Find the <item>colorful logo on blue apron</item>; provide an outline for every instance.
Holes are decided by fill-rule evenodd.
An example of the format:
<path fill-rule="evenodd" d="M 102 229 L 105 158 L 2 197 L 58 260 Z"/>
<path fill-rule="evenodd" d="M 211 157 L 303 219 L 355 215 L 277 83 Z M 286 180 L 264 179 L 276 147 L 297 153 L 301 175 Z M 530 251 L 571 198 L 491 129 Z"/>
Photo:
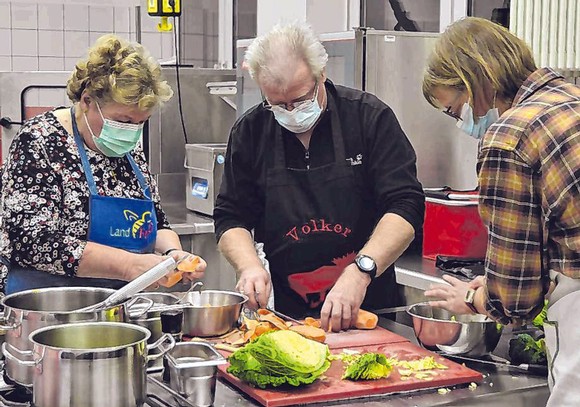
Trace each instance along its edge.
<path fill-rule="evenodd" d="M 124 210 L 124 215 L 127 220 L 134 221 L 131 228 L 131 234 L 133 238 L 144 239 L 148 237 L 153 231 L 153 222 L 151 218 L 151 211 L 145 211 L 141 216 L 129 210 Z"/>

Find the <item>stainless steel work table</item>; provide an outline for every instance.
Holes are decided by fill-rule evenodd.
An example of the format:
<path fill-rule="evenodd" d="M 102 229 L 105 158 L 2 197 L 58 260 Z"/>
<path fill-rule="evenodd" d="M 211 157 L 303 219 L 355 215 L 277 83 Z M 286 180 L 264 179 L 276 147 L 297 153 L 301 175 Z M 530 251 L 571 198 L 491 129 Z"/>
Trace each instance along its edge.
<path fill-rule="evenodd" d="M 484 380 L 472 391 L 465 385 L 450 387 L 451 391 L 446 394 L 439 394 L 436 388 L 411 392 L 361 398 L 317 404 L 326 406 L 337 405 L 346 405 L 356 407 L 381 407 L 386 405 L 400 407 L 415 406 L 419 407 L 436 406 L 495 406 L 524 407 L 545 406 L 548 395 L 547 383 L 545 378 L 514 371 L 505 367 L 496 367 L 473 362 L 468 362 L 467 366 L 481 372 L 484 376 Z M 259 406 L 259 404 L 222 380 L 218 379 L 214 407 L 251 406 Z M 416 344 L 411 327 L 381 318 L 379 324 L 392 331 L 408 338 Z M 149 384 L 148 392 L 156 394 L 165 399 L 168 395 L 158 393 L 156 387 Z M 498 348 L 505 348 L 508 335 L 504 335 Z M 174 402 L 170 399 L 166 399 L 169 403 Z"/>

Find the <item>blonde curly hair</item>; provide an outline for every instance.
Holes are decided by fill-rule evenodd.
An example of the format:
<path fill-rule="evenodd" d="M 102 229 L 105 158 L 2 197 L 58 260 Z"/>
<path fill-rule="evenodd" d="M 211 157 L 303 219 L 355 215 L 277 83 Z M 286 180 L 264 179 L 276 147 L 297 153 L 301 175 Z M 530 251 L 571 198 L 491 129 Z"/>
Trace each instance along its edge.
<path fill-rule="evenodd" d="M 93 97 L 99 101 L 105 103 L 113 101 L 125 105 L 136 105 L 143 111 L 149 110 L 158 105 L 169 100 L 173 96 L 173 91 L 166 81 L 162 78 L 160 65 L 142 45 L 131 42 L 112 34 L 108 34 L 99 38 L 93 46 L 89 49 L 87 58 L 78 61 L 67 83 L 67 95 L 73 103 L 80 101 L 82 95 L 85 90 Z"/>

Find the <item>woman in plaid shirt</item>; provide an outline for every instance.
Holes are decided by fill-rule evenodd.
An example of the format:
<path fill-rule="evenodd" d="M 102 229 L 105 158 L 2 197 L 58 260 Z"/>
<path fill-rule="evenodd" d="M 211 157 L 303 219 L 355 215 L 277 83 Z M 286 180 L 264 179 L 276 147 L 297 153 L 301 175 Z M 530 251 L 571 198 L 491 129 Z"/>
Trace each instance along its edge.
<path fill-rule="evenodd" d="M 549 68 L 538 69 L 527 45 L 504 28 L 487 20 L 475 18 L 466 18 L 451 25 L 439 39 L 429 60 L 423 83 L 423 92 L 430 104 L 457 120 L 458 127 L 479 140 L 478 172 L 480 196 L 479 208 L 480 214 L 489 231 L 485 278 L 466 283 L 451 277 L 444 277 L 449 285 L 433 287 L 424 294 L 438 298 L 430 303 L 457 313 L 479 313 L 487 315 L 503 324 L 522 324 L 532 320 L 541 311 L 545 299 L 549 300 L 548 317 L 545 325 L 546 343 L 548 348 L 550 397 L 548 406 L 576 405 L 580 392 L 580 352 L 576 351 L 580 343 L 580 325 L 573 310 L 580 308 L 580 88 L 566 81 L 561 75 Z"/>

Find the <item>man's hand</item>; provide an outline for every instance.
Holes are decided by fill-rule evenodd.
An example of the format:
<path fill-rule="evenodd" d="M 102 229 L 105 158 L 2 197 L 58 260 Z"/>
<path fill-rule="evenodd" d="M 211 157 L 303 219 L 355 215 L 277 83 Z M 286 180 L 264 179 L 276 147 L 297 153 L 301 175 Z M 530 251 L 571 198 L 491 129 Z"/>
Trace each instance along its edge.
<path fill-rule="evenodd" d="M 367 288 L 371 281 L 371 277 L 360 271 L 355 264 L 349 264 L 345 269 L 328 294 L 321 310 L 321 321 L 322 327 L 326 332 L 331 325 L 332 331 L 337 332 L 341 330 L 346 330 L 355 324 L 357 315 L 360 307 L 365 297 Z"/>
<path fill-rule="evenodd" d="M 262 267 L 253 267 L 245 270 L 241 272 L 238 282 L 236 285 L 236 290 L 241 293 L 247 295 L 249 299 L 247 305 L 249 308 L 256 309 L 260 307 L 266 308 L 271 290 L 271 281 L 269 273 Z"/>

